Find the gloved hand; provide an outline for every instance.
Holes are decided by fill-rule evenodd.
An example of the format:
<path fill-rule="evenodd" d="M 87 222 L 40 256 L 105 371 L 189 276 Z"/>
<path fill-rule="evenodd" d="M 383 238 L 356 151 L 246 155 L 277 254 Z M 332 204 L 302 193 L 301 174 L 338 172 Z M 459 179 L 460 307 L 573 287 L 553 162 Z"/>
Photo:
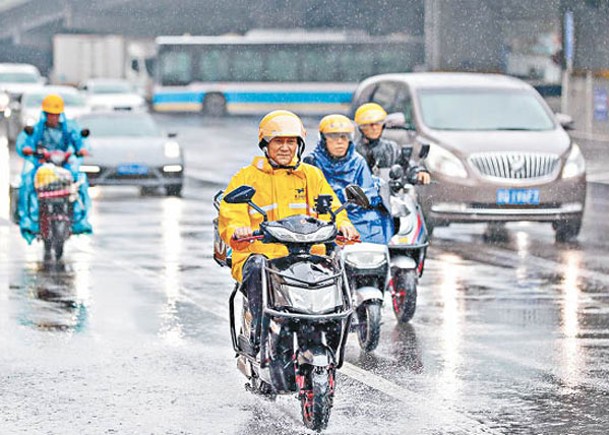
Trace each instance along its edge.
<path fill-rule="evenodd" d="M 84 157 L 90 155 L 89 151 L 88 150 L 83 148 L 83 149 L 80 150 L 76 152 L 76 155 L 80 157 Z"/>

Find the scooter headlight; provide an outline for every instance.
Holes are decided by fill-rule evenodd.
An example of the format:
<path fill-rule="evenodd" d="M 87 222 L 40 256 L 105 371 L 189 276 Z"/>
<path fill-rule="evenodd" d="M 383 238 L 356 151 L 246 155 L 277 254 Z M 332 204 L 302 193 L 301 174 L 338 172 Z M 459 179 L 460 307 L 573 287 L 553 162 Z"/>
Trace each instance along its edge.
<path fill-rule="evenodd" d="M 274 287 L 275 305 L 288 308 L 296 311 L 308 314 L 323 314 L 334 311 L 338 307 L 342 305 L 342 295 L 338 284 L 312 289 L 298 287 L 283 283 Z"/>
<path fill-rule="evenodd" d="M 322 242 L 332 238 L 336 230 L 333 225 L 330 225 L 322 227 L 313 233 L 307 234 L 298 234 L 281 227 L 267 226 L 266 231 L 272 236 L 278 240 L 285 242 L 298 242 L 309 243 Z"/>
<path fill-rule="evenodd" d="M 379 267 L 383 265 L 386 261 L 386 257 L 384 253 L 374 252 L 349 252 L 345 253 L 344 260 L 349 266 L 359 269 L 374 269 Z"/>

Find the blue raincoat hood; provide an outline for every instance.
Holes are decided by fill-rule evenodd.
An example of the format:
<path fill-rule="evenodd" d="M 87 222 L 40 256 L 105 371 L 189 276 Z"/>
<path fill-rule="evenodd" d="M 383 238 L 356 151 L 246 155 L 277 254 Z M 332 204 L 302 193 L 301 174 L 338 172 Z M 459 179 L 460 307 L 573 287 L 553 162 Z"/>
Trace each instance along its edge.
<path fill-rule="evenodd" d="M 365 160 L 356 150 L 353 142 L 350 143 L 345 156 L 338 158 L 333 157 L 328 153 L 324 139 L 321 139 L 311 154 L 313 160 L 313 164 L 321 169 L 328 182 L 342 202 L 345 202 L 344 189 L 348 184 L 355 184 L 361 187 L 368 197 L 373 208 L 366 209 L 350 204 L 347 207 L 349 218 L 360 234 L 363 242 L 386 244 L 393 234 L 393 223 L 389 214 L 380 207 L 381 201 L 378 188 L 378 183 L 374 180 Z"/>

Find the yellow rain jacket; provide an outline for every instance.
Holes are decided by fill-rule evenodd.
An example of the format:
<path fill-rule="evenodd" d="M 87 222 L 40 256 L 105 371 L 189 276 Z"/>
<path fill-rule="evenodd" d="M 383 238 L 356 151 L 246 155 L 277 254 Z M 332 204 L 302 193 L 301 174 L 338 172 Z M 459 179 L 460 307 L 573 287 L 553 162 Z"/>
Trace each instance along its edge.
<path fill-rule="evenodd" d="M 304 214 L 329 220 L 329 215 L 318 216 L 314 210 L 315 200 L 320 194 L 328 194 L 333 196 L 332 209 L 338 208 L 341 204 L 320 169 L 302 162 L 295 170 L 287 169 L 275 169 L 269 163 L 266 157 L 255 157 L 251 165 L 243 168 L 231 179 L 225 191 L 227 193 L 242 185 L 248 185 L 257 190 L 252 201 L 267 213 L 269 222 L 295 215 Z M 242 267 L 247 258 L 252 254 L 261 254 L 271 259 L 288 255 L 288 249 L 280 244 L 265 244 L 260 241 L 255 241 L 244 247 L 242 243 L 237 245 L 230 242 L 236 228 L 249 226 L 254 230 L 258 229 L 264 217 L 246 204 L 231 204 L 221 201 L 219 213 L 219 231 L 224 242 L 233 246 L 232 259 L 232 275 L 238 281 L 242 281 Z M 350 223 L 346 213 L 343 209 L 336 218 L 337 228 Z M 324 254 L 323 246 L 315 246 L 312 252 Z"/>

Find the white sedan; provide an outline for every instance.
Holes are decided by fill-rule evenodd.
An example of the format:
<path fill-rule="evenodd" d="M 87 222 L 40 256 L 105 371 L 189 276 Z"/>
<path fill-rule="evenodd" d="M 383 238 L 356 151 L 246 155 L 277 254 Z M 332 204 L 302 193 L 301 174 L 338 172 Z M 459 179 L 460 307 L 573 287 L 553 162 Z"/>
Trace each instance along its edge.
<path fill-rule="evenodd" d="M 85 157 L 80 170 L 87 174 L 91 185 L 139 186 L 143 193 L 162 186 L 168 196 L 182 196 L 184 159 L 181 148 L 175 138 L 175 134 L 164 135 L 148 112 L 93 112 L 78 119 L 80 126 L 90 130 L 91 155 Z"/>
<path fill-rule="evenodd" d="M 128 81 L 119 79 L 92 79 L 82 84 L 81 89 L 86 93 L 88 104 L 93 111 L 143 111 L 147 110 L 147 104 L 144 98 L 135 92 L 132 86 Z"/>

